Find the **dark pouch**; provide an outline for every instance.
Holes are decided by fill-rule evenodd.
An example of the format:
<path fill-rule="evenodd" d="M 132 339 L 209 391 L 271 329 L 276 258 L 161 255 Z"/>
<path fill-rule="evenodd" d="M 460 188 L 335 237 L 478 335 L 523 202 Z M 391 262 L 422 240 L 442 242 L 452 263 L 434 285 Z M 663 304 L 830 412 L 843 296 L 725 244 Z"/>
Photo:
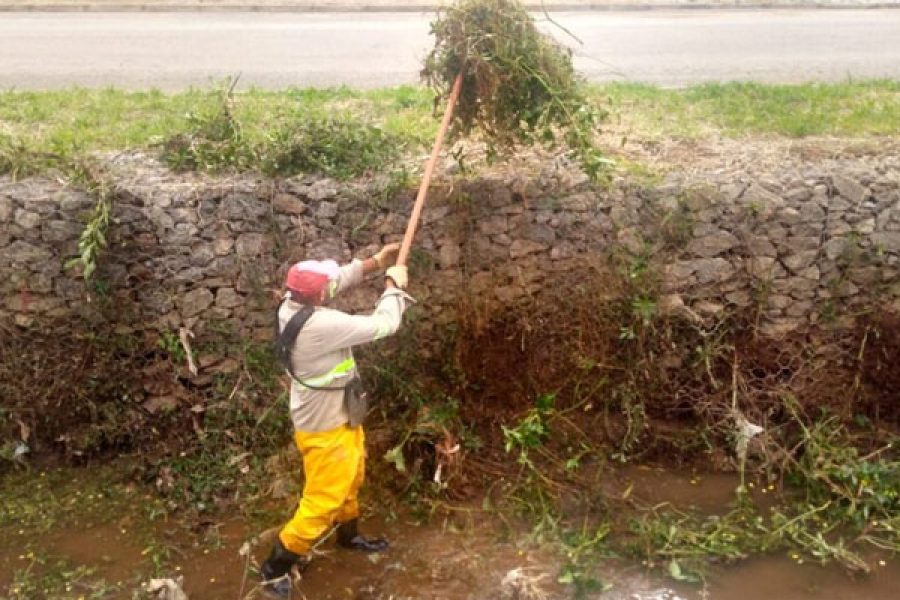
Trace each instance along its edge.
<path fill-rule="evenodd" d="M 348 414 L 350 427 L 356 427 L 362 425 L 368 411 L 368 400 L 367 395 L 363 388 L 362 381 L 358 376 L 354 376 L 346 385 L 344 389 L 344 403 Z"/>

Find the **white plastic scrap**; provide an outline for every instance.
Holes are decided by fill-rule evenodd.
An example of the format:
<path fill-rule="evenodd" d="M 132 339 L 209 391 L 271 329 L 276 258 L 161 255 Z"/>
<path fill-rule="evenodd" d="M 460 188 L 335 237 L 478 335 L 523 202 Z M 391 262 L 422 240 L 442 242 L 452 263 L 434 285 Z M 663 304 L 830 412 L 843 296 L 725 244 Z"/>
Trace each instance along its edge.
<path fill-rule="evenodd" d="M 763 427 L 750 422 L 739 412 L 735 411 L 734 416 L 736 428 L 736 452 L 741 461 L 745 461 L 747 456 L 748 446 L 750 440 L 757 435 L 764 431 Z"/>
<path fill-rule="evenodd" d="M 660 589 L 644 592 L 634 593 L 630 596 L 630 600 L 685 600 L 673 590 L 662 588 L 664 589 Z"/>
<path fill-rule="evenodd" d="M 30 452 L 30 448 L 23 442 L 20 441 L 16 443 L 13 453 L 13 459 L 18 461 L 22 461 L 24 456 Z"/>
<path fill-rule="evenodd" d="M 183 581 L 183 577 L 180 576 L 175 579 L 168 578 L 152 579 L 144 585 L 151 597 L 157 600 L 189 600 L 188 597 L 182 589 Z"/>
<path fill-rule="evenodd" d="M 500 585 L 501 591 L 500 596 L 502 600 L 547 600 L 549 595 L 542 589 L 540 585 L 543 580 L 547 578 L 547 574 L 543 573 L 532 575 L 528 574 L 524 568 L 520 567 L 508 571 L 503 578 Z"/>
<path fill-rule="evenodd" d="M 179 331 L 179 340 L 185 352 L 189 371 L 193 376 L 197 376 L 198 370 L 193 358 L 193 352 L 191 348 L 190 339 L 194 337 L 193 332 L 186 328 L 180 326 Z"/>

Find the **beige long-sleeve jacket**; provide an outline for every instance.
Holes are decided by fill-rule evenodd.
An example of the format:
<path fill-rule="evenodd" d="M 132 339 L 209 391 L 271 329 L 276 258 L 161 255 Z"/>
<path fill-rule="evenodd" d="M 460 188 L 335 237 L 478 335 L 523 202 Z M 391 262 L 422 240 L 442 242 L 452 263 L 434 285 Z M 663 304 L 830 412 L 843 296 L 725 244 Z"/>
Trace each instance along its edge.
<path fill-rule="evenodd" d="M 325 307 L 317 307 L 298 335 L 291 354 L 294 373 L 300 381 L 292 380 L 290 404 L 290 413 L 295 430 L 310 432 L 330 430 L 348 422 L 342 387 L 356 374 L 356 366 L 351 347 L 393 335 L 399 329 L 403 314 L 412 300 L 404 291 L 389 287 L 380 298 L 373 313 L 366 315 L 352 315 Z M 341 267 L 336 290 L 337 294 L 363 281 L 363 262 L 357 259 Z M 289 300 L 283 303 L 278 313 L 281 330 L 302 305 Z M 317 388 L 339 388 L 326 390 L 317 390 L 304 386 L 301 381 Z"/>

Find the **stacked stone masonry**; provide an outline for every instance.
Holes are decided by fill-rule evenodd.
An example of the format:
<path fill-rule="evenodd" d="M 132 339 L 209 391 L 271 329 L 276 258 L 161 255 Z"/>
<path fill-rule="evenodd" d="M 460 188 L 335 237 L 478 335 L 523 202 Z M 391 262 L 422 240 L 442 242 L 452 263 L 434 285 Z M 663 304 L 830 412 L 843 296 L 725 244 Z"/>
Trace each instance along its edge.
<path fill-rule="evenodd" d="M 661 248 L 660 223 L 679 234 L 657 260 L 665 283 L 659 306 L 703 318 L 731 309 L 759 311 L 766 333 L 776 336 L 827 317 L 838 323 L 855 309 L 900 310 L 900 157 L 891 155 L 786 165 L 779 172 L 670 174 L 662 183 L 647 185 L 619 179 L 609 189 L 597 191 L 579 174 L 551 166 L 527 176 L 510 172 L 483 176 L 446 195 L 447 186 L 435 186 L 411 261 L 413 294 L 433 320 L 449 319 L 459 293 L 469 293 L 504 304 L 516 303 L 568 271 L 574 278 L 587 261 L 601 262 L 610 252 L 651 253 Z M 372 254 L 381 244 L 401 239 L 411 203 L 410 193 L 382 203 L 366 185 L 304 176 L 280 181 L 246 175 L 217 178 L 195 173 L 176 174 L 139 153 L 108 156 L 106 170 L 117 188 L 108 248 L 101 256 L 96 277 L 87 283 L 66 262 L 78 253 L 78 239 L 96 200 L 88 193 L 50 179 L 0 180 L 0 320 L 24 325 L 44 321 L 111 321 L 123 333 L 146 330 L 201 329 L 225 321 L 247 336 L 269 339 L 273 300 L 287 264 L 305 258 L 333 258 L 343 261 Z M 353 292 L 341 305 L 351 310 L 369 311 L 378 295 L 376 283 Z"/>

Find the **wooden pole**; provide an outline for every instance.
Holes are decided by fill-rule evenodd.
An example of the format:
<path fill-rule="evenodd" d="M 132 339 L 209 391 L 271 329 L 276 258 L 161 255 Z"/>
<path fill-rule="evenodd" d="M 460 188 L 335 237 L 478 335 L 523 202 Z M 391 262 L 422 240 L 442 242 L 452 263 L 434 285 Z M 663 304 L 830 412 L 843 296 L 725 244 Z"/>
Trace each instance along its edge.
<path fill-rule="evenodd" d="M 454 109 L 460 94 L 462 82 L 462 72 L 460 72 L 455 79 L 448 102 L 431 155 L 427 163 L 416 199 L 399 252 L 396 265 L 406 265 L 412 244 L 424 205 L 434 168 L 438 159 L 443 141 L 452 119 Z"/>

